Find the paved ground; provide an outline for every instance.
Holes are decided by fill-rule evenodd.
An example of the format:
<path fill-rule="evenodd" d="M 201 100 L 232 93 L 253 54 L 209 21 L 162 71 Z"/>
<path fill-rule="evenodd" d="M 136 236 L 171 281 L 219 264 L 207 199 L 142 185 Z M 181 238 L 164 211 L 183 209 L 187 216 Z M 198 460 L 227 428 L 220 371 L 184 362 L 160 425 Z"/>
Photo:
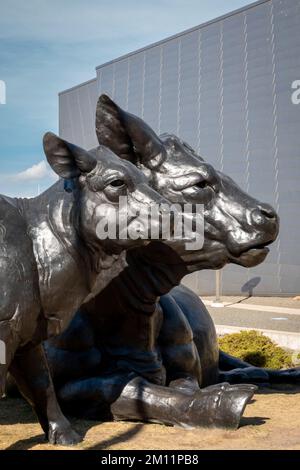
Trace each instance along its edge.
<path fill-rule="evenodd" d="M 210 304 L 213 298 L 211 297 L 205 297 L 201 299 L 204 300 L 209 311 L 216 325 L 228 325 L 259 329 L 272 330 L 300 333 L 300 301 L 296 301 L 290 298 L 260 297 L 252 297 L 248 299 L 241 297 L 222 297 L 222 301 L 225 306 L 220 308 L 211 307 Z"/>
<path fill-rule="evenodd" d="M 71 449 L 77 450 L 96 449 L 140 449 L 144 450 L 157 449 L 253 449 L 300 449 L 300 389 L 293 388 L 279 391 L 263 390 L 255 395 L 255 400 L 247 406 L 242 425 L 237 431 L 209 430 L 200 429 L 192 430 L 151 424 L 131 423 L 102 423 L 83 421 L 74 421 L 74 427 L 85 436 L 84 442 Z M 0 426 L 0 449 L 8 449 L 59 450 L 64 448 L 49 445 L 45 443 L 40 428 L 27 404 L 20 399 L 13 398 L 0 400 L 0 422 L 5 424 Z"/>
<path fill-rule="evenodd" d="M 299 309 L 300 314 L 300 295 L 297 301 L 295 297 L 294 298 L 290 297 L 260 297 L 254 296 L 250 297 L 238 296 L 222 296 L 222 302 L 234 304 L 238 303 L 252 305 L 250 304 L 255 304 L 287 308 Z M 211 301 L 215 298 L 211 296 L 201 296 L 201 298 L 208 301 Z"/>

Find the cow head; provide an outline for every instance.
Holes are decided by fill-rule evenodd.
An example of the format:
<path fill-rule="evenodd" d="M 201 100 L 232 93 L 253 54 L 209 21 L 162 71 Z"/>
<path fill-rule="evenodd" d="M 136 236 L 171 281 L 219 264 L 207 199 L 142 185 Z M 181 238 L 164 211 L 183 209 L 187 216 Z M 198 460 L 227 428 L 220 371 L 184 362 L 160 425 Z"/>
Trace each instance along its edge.
<path fill-rule="evenodd" d="M 193 203 L 204 204 L 204 246 L 199 252 L 187 252 L 182 243 L 178 251 L 191 270 L 200 269 L 217 269 L 229 262 L 248 267 L 255 266 L 264 260 L 268 252 L 267 246 L 276 239 L 279 228 L 278 216 L 272 207 L 255 199 L 244 192 L 231 178 L 216 170 L 195 153 L 191 147 L 174 135 L 166 134 L 159 136 L 141 119 L 121 109 L 107 95 L 102 95 L 98 100 L 96 116 L 96 130 L 99 143 L 108 147 L 123 160 L 130 161 L 143 171 L 152 187 L 173 203 Z"/>
<path fill-rule="evenodd" d="M 44 137 L 44 150 L 48 161 L 53 170 L 62 178 L 68 181 L 73 180 L 75 187 L 74 193 L 77 227 L 81 239 L 85 241 L 86 245 L 96 251 L 101 245 L 107 252 L 118 253 L 124 249 L 142 245 L 148 242 L 148 227 L 139 216 L 140 210 L 153 204 L 166 205 L 167 201 L 147 184 L 147 180 L 144 174 L 134 165 L 128 161 L 123 161 L 107 148 L 101 147 L 92 152 L 88 152 L 81 148 L 71 144 L 51 133 L 47 133 Z M 135 235 L 135 240 L 127 234 L 127 238 L 120 234 L 120 215 L 123 221 L 123 227 Z M 161 227 L 158 227 L 157 233 L 162 237 Z M 114 230 L 109 231 L 107 226 L 109 222 Z M 106 240 L 99 235 L 107 234 Z M 160 225 L 160 218 L 156 221 Z M 119 203 L 122 196 L 122 204 Z"/>

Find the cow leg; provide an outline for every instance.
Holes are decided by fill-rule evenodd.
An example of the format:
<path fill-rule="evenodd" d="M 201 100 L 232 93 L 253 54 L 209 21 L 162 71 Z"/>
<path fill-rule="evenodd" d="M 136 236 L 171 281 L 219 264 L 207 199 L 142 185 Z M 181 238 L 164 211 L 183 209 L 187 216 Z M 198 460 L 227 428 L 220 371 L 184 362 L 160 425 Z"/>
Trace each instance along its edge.
<path fill-rule="evenodd" d="M 239 385 L 219 384 L 199 390 L 199 386 L 195 383 L 186 384 L 180 380 L 172 382 L 172 387 L 161 386 L 150 383 L 140 377 L 134 377 L 133 373 L 125 372 L 113 375 L 100 377 L 90 377 L 85 379 L 70 381 L 57 391 L 60 402 L 65 407 L 73 414 L 94 419 L 112 418 L 116 420 L 134 420 L 154 422 L 170 425 L 179 425 L 189 427 L 208 427 L 237 428 L 246 405 L 252 397 L 256 388 L 249 385 Z"/>
<path fill-rule="evenodd" d="M 300 367 L 281 370 L 267 369 L 253 366 L 246 362 L 220 351 L 219 362 L 220 369 L 219 376 L 219 380 L 231 383 L 247 383 L 268 385 L 277 384 L 291 384 L 300 385 Z"/>
<path fill-rule="evenodd" d="M 221 382 L 224 381 L 228 382 L 232 384 L 244 383 L 265 384 L 269 383 L 269 375 L 265 369 L 252 366 L 248 363 L 240 359 L 230 355 L 220 350 L 219 353 L 219 376 L 218 380 Z"/>
<path fill-rule="evenodd" d="M 264 369 L 252 366 L 246 368 L 240 368 L 234 369 L 230 371 L 219 371 L 219 381 L 221 382 L 225 381 L 231 384 L 252 384 L 264 386 L 269 385 L 270 381 L 268 372 Z"/>
<path fill-rule="evenodd" d="M 71 415 L 88 419 L 111 419 L 110 405 L 119 397 L 124 387 L 136 374 L 132 372 L 121 372 L 107 375 L 82 378 L 74 380 L 71 380 L 60 387 L 57 387 L 57 394 L 59 402 L 63 408 L 67 410 Z"/>
<path fill-rule="evenodd" d="M 23 395 L 32 406 L 48 439 L 51 444 L 71 445 L 82 441 L 77 433 L 73 431 L 70 424 L 62 413 L 57 401 L 45 354 L 42 345 L 39 345 L 23 351 L 16 355 L 10 369 L 10 371 Z"/>
<path fill-rule="evenodd" d="M 273 384 L 291 384 L 300 385 L 300 367 L 296 367 L 294 368 L 287 369 L 281 370 L 267 369 L 263 369 L 268 373 L 270 383 Z"/>
<path fill-rule="evenodd" d="M 119 420 L 138 420 L 154 422 L 170 425 L 177 425 L 185 427 L 215 427 L 233 429 L 238 427 L 246 405 L 251 399 L 257 387 L 249 385 L 238 385 L 232 386 L 226 383 L 215 385 L 199 390 L 192 395 L 179 389 L 154 385 L 139 377 L 133 379 L 126 385 L 118 399 L 112 404 L 111 409 L 114 419 Z"/>
<path fill-rule="evenodd" d="M 0 399 L 5 394 L 6 390 L 6 381 L 8 370 L 13 359 L 18 346 L 19 341 L 17 336 L 14 332 L 12 326 L 9 321 L 0 322 Z"/>
<path fill-rule="evenodd" d="M 202 369 L 198 352 L 193 340 L 193 332 L 188 321 L 180 308 L 171 295 L 165 295 L 160 298 L 160 304 L 163 310 L 163 320 L 158 339 L 162 360 L 167 373 L 167 383 L 180 382 L 183 388 L 194 390 L 198 383 L 202 384 Z"/>
<path fill-rule="evenodd" d="M 266 369 L 253 366 L 250 366 L 246 368 L 239 368 L 228 371 L 220 371 L 219 376 L 219 380 L 228 382 L 232 384 L 239 384 L 243 383 L 254 384 L 264 386 L 271 386 L 277 384 L 281 384 L 300 385 L 300 367 L 290 369 L 280 370 Z"/>

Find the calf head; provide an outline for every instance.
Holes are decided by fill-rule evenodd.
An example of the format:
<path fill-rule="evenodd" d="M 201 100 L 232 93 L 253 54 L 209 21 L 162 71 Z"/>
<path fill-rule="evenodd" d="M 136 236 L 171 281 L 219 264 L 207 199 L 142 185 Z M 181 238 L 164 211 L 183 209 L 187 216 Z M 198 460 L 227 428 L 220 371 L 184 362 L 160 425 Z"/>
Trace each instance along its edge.
<path fill-rule="evenodd" d="M 234 181 L 223 173 L 217 171 L 200 157 L 191 147 L 174 135 L 164 134 L 159 136 L 141 119 L 121 109 L 107 95 L 102 95 L 98 100 L 96 116 L 96 130 L 99 143 L 107 146 L 122 159 L 133 162 L 146 175 L 151 186 L 173 203 L 196 203 L 204 205 L 204 244 L 202 250 L 195 252 L 187 251 L 182 243 L 177 250 L 190 270 L 203 269 L 218 269 L 229 262 L 248 267 L 255 266 L 264 260 L 268 252 L 267 246 L 276 239 L 279 227 L 278 216 L 272 207 L 253 198 L 240 189 Z"/>
<path fill-rule="evenodd" d="M 75 223 L 80 237 L 88 247 L 95 251 L 102 246 L 106 252 L 118 254 L 120 251 L 147 243 L 148 235 L 148 227 L 142 224 L 138 214 L 141 209 L 154 204 L 167 204 L 166 200 L 148 185 L 145 175 L 134 165 L 128 161 L 119 159 L 109 148 L 102 147 L 90 152 L 69 143 L 51 133 L 47 133 L 44 137 L 44 150 L 48 161 L 53 170 L 62 178 L 68 181 L 73 180 L 73 184 L 68 187 L 74 187 L 75 209 Z M 136 239 L 128 237 L 120 238 L 119 225 L 119 216 L 123 217 L 125 227 L 133 233 L 136 231 Z M 105 231 L 105 227 L 110 222 L 115 228 L 114 232 Z M 126 200 L 127 206 L 120 203 L 120 197 Z M 101 238 L 100 232 L 108 234 L 106 239 Z"/>

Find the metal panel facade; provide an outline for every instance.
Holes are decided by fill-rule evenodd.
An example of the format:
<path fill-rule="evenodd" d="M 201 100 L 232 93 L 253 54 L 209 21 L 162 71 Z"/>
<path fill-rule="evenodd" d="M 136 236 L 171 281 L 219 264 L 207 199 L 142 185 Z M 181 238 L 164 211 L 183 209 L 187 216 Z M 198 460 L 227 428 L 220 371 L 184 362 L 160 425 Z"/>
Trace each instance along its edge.
<path fill-rule="evenodd" d="M 67 140 L 84 148 L 91 148 L 91 143 L 96 143 L 95 120 L 96 105 L 98 97 L 97 81 L 95 79 L 73 88 L 66 93 L 61 93 L 59 96 L 59 134 Z"/>
<path fill-rule="evenodd" d="M 237 181 L 241 187 L 259 199 L 271 203 L 279 212 L 281 219 L 280 237 L 273 246 L 267 259 L 261 266 L 248 270 L 232 265 L 223 270 L 223 292 L 229 294 L 239 294 L 246 291 L 245 283 L 254 278 L 257 284 L 254 292 L 258 294 L 294 294 L 300 292 L 300 252 L 298 248 L 300 228 L 300 105 L 292 102 L 292 83 L 300 78 L 300 0 L 265 0 L 249 6 L 234 13 L 123 57 L 97 68 L 97 79 L 60 94 L 60 131 L 62 136 L 86 148 L 91 148 L 97 145 L 94 129 L 94 114 L 97 97 L 101 93 L 106 92 L 123 107 L 145 119 L 159 133 L 172 132 L 184 139 L 217 168 L 227 173 Z M 214 288 L 214 272 L 205 271 L 189 277 L 187 282 L 199 293 L 212 293 Z"/>

